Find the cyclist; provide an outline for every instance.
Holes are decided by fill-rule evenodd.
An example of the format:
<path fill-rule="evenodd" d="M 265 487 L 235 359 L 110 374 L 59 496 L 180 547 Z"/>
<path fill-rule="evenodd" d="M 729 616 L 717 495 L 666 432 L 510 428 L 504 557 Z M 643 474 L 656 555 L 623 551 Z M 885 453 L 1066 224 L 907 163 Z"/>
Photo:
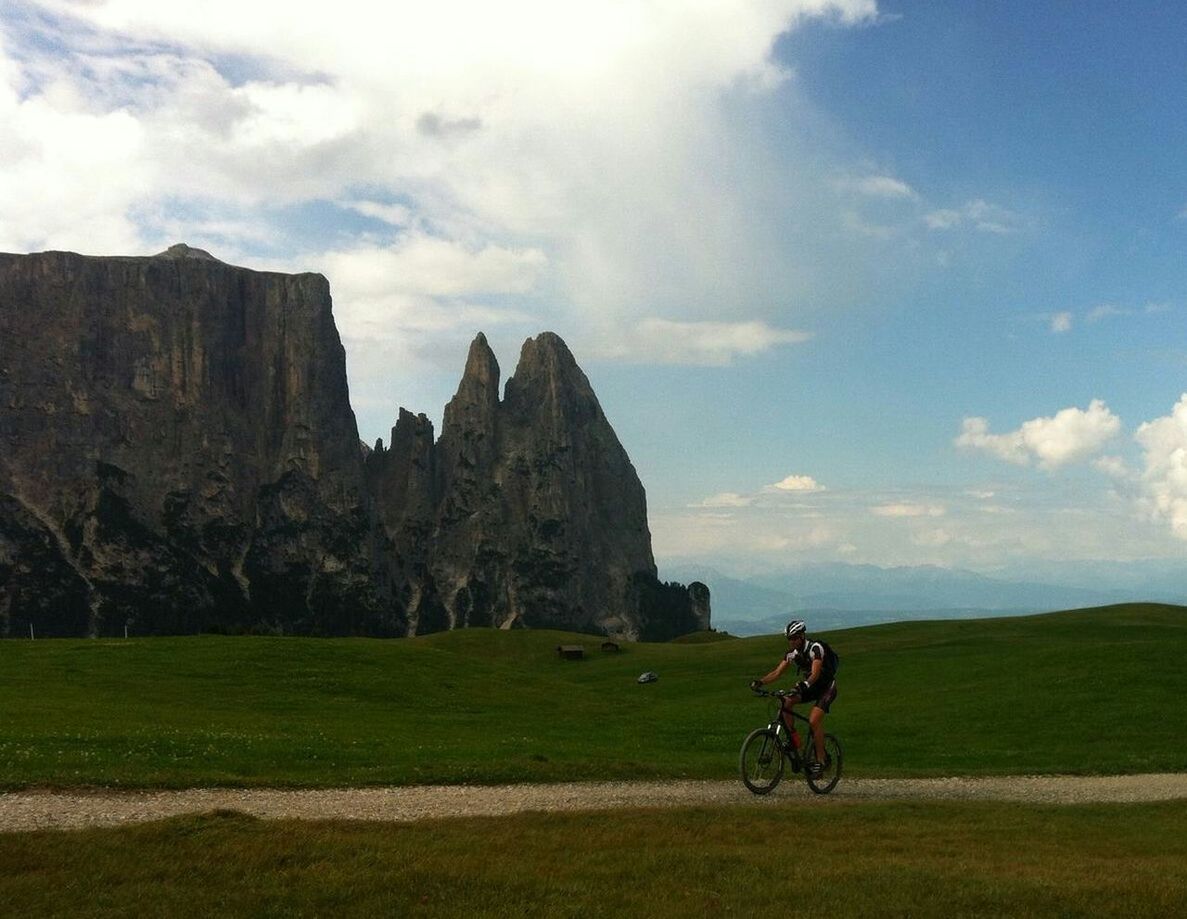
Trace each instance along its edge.
<path fill-rule="evenodd" d="M 751 682 L 751 688 L 757 690 L 762 686 L 780 678 L 789 667 L 794 665 L 798 672 L 806 675 L 795 685 L 793 694 L 782 698 L 782 717 L 790 735 L 794 737 L 793 706 L 801 702 L 813 702 L 813 707 L 808 720 L 813 734 L 815 758 L 807 764 L 810 774 L 817 776 L 823 772 L 824 748 L 823 721 L 837 695 L 836 675 L 837 655 L 824 641 L 808 640 L 804 620 L 791 620 L 784 629 L 789 649 L 783 660 L 768 674 Z"/>

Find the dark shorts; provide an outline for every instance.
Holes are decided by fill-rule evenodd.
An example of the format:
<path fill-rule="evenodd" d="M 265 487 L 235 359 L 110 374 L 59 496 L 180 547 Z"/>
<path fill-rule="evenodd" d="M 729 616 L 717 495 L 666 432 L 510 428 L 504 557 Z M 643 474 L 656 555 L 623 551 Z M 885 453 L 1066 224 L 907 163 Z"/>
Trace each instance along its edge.
<path fill-rule="evenodd" d="M 826 684 L 822 683 L 812 686 L 802 698 L 802 702 L 812 702 L 815 708 L 819 708 L 827 714 L 830 709 L 831 705 L 837 696 L 837 685 L 835 679 Z"/>

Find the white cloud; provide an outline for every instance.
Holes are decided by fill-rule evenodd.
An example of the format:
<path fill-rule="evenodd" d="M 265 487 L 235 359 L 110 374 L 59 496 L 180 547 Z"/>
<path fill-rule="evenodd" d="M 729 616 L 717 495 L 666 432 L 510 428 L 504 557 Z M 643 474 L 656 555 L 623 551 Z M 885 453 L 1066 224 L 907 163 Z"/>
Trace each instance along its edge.
<path fill-rule="evenodd" d="M 946 230 L 959 226 L 962 221 L 962 214 L 958 211 L 947 209 L 941 209 L 930 212 L 924 216 L 925 223 L 929 229 L 940 230 Z"/>
<path fill-rule="evenodd" d="M 685 322 L 656 318 L 641 320 L 628 334 L 610 339 L 606 336 L 594 350 L 597 355 L 606 359 L 701 366 L 727 366 L 738 357 L 755 355 L 783 345 L 802 343 L 810 339 L 812 334 L 806 332 L 773 328 L 757 320 L 732 323 L 708 321 L 698 322 Z"/>
<path fill-rule="evenodd" d="M 22 98 L 24 80 L 16 61 L 7 56 L 4 32 L 0 28 L 0 251 L 17 251 L 47 248 L 71 249 L 106 254 L 138 252 L 142 246 L 127 204 L 136 197 L 139 184 L 154 181 L 156 169 L 127 170 L 126 164 L 141 161 L 147 144 L 144 128 L 135 117 L 123 110 L 92 112 L 68 83 L 56 82 L 37 95 Z"/>
<path fill-rule="evenodd" d="M 1004 207 L 979 199 L 969 201 L 957 209 L 939 209 L 933 210 L 924 215 L 924 223 L 929 229 L 943 231 L 965 228 L 1000 235 L 1010 234 L 1022 230 L 1026 223 L 1021 215 Z"/>
<path fill-rule="evenodd" d="M 1053 314 L 1050 321 L 1050 329 L 1052 333 L 1065 333 L 1071 330 L 1073 321 L 1072 313 L 1066 311 Z"/>
<path fill-rule="evenodd" d="M 131 0 L 25 0 L 27 16 L 0 24 L 0 250 L 71 248 L 94 253 L 148 253 L 180 240 L 207 245 L 217 257 L 259 267 L 294 265 L 328 274 L 334 287 L 336 313 L 357 331 L 369 325 L 410 336 L 404 355 L 426 347 L 465 297 L 469 309 L 501 309 L 512 295 L 544 321 L 623 359 L 717 365 L 805 339 L 781 316 L 815 284 L 834 292 L 839 256 L 788 245 L 785 228 L 837 218 L 817 189 L 846 167 L 825 151 L 770 146 L 765 126 L 752 117 L 776 88 L 791 139 L 798 114 L 813 110 L 771 51 L 780 35 L 812 17 L 847 25 L 877 22 L 875 0 L 801 0 L 558 4 L 535 0 L 463 0 L 378 6 L 366 0 L 341 0 L 327 16 L 325 5 L 301 0 L 178 4 Z M 417 374 L 417 362 L 379 360 L 367 335 L 357 334 L 349 354 L 353 389 L 393 386 L 392 376 Z M 894 197 L 904 193 L 888 176 L 869 176 L 868 194 Z M 651 334 L 660 344 L 653 351 L 621 340 Z M 360 231 L 351 212 L 380 222 Z M 853 247 L 849 264 L 871 264 Z"/>
<path fill-rule="evenodd" d="M 708 508 L 728 508 L 749 507 L 753 502 L 753 497 L 731 492 L 724 492 L 706 498 L 696 506 Z"/>
<path fill-rule="evenodd" d="M 348 350 L 352 395 L 372 403 L 391 388 L 387 383 L 392 367 L 423 364 L 426 354 L 447 350 L 456 362 L 456 351 L 479 330 L 491 331 L 500 326 L 513 326 L 525 335 L 534 331 L 531 311 L 483 302 L 479 297 L 493 293 L 512 295 L 530 293 L 547 267 L 547 257 L 537 249 L 514 249 L 488 244 L 472 249 L 460 243 L 411 230 L 390 246 L 375 246 L 325 252 L 270 264 L 276 270 L 303 271 L 313 265 L 331 281 L 336 323 Z"/>
<path fill-rule="evenodd" d="M 892 177 L 883 175 L 868 175 L 851 181 L 847 184 L 862 195 L 878 198 L 901 199 L 908 199 L 916 197 L 915 191 L 906 183 Z"/>
<path fill-rule="evenodd" d="M 1143 449 L 1144 468 L 1141 479 L 1144 507 L 1152 518 L 1168 522 L 1176 538 L 1187 540 L 1187 393 L 1183 393 L 1169 415 L 1141 424 L 1134 437 Z"/>
<path fill-rule="evenodd" d="M 795 562 L 840 560 L 882 565 L 932 564 L 981 570 L 1009 568 L 1021 558 L 1084 559 L 1116 557 L 1121 546 L 1125 557 L 1168 557 L 1180 552 L 1182 544 L 1167 528 L 1151 526 L 1125 498 L 1131 491 L 1097 487 L 1073 493 L 1051 488 L 1050 482 L 1030 478 L 993 491 L 1004 500 L 994 505 L 964 492 L 899 490 L 893 492 L 831 491 L 821 496 L 807 495 L 792 508 L 763 489 L 748 506 L 722 508 L 711 522 L 703 519 L 707 508 L 651 507 L 651 523 L 657 557 L 697 557 L 712 565 L 729 560 L 742 568 L 783 567 Z M 1147 515 L 1163 521 L 1152 501 L 1146 505 Z M 800 513 L 811 504 L 811 515 Z"/>
<path fill-rule="evenodd" d="M 472 249 L 458 242 L 413 232 L 389 247 L 360 248 L 322 253 L 317 259 L 337 291 L 342 291 L 350 298 L 395 293 L 433 297 L 457 297 L 481 293 L 522 294 L 533 290 L 547 264 L 545 253 L 533 248 L 515 249 L 489 244 Z"/>
<path fill-rule="evenodd" d="M 942 516 L 946 513 L 946 509 L 943 505 L 931 504 L 901 503 L 892 503 L 873 506 L 869 510 L 874 516 L 895 518 L 902 517 L 937 517 Z"/>
<path fill-rule="evenodd" d="M 1031 318 L 1047 322 L 1052 333 L 1064 333 L 1071 330 L 1078 315 L 1088 324 L 1095 324 L 1107 319 L 1136 316 L 1140 314 L 1151 314 L 1169 309 L 1169 305 L 1164 303 L 1150 303 L 1140 309 L 1109 304 L 1101 304 L 1084 311 L 1074 311 L 1068 310 L 1051 313 L 1035 314 Z"/>
<path fill-rule="evenodd" d="M 1133 474 L 1122 457 L 1111 455 L 1096 458 L 1092 464 L 1095 469 L 1116 480 L 1123 481 L 1130 479 Z"/>
<path fill-rule="evenodd" d="M 352 201 L 348 200 L 340 203 L 343 207 L 392 226 L 401 227 L 414 223 L 415 219 L 412 209 L 404 205 L 396 204 L 386 204 L 372 201 L 362 200 Z"/>
<path fill-rule="evenodd" d="M 813 477 L 805 475 L 798 475 L 792 474 L 768 487 L 785 492 L 819 492 L 825 490 L 824 486 L 820 485 Z"/>
<path fill-rule="evenodd" d="M 650 220 L 715 209 L 714 221 L 695 220 L 702 236 L 717 227 L 733 238 L 705 239 L 700 256 L 722 242 L 737 255 L 746 212 L 738 210 L 729 189 L 695 180 L 707 163 L 731 169 L 727 134 L 718 122 L 718 95 L 746 82 L 758 88 L 776 86 L 784 75 L 769 53 L 777 34 L 814 15 L 854 24 L 876 16 L 873 0 L 784 0 L 772 3 L 679 4 L 560 4 L 519 0 L 494 5 L 474 0 L 379 8 L 364 0 L 341 0 L 331 18 L 320 3 L 211 1 L 197 6 L 128 0 L 60 1 L 39 4 L 107 31 L 107 53 L 57 61 L 54 82 L 90 97 L 91 108 L 127 111 L 150 139 L 143 156 L 126 160 L 131 165 L 154 158 L 171 165 L 124 200 L 193 191 L 186 178 L 201 178 L 202 194 L 246 196 L 272 201 L 317 196 L 336 198 L 361 183 L 408 193 L 420 211 L 440 222 L 477 224 L 489 232 L 568 234 L 574 263 L 594 249 L 624 258 Z M 235 85 L 207 63 L 225 53 L 241 56 L 253 69 L 253 78 Z M 162 55 L 156 42 L 177 50 Z"/>
<path fill-rule="evenodd" d="M 734 492 L 722 492 L 706 498 L 690 506 L 696 508 L 747 508 L 754 507 L 769 508 L 777 505 L 785 515 L 790 511 L 795 511 L 791 516 L 802 519 L 819 518 L 821 514 L 813 505 L 802 503 L 788 504 L 784 499 L 774 503 L 775 496 L 816 494 L 827 490 L 813 478 L 806 475 L 789 475 L 779 482 L 764 487 L 756 493 L 745 494 Z"/>
<path fill-rule="evenodd" d="M 1027 421 L 1017 430 L 1002 434 L 990 434 L 987 419 L 972 416 L 963 420 L 961 434 L 953 441 L 957 447 L 983 451 L 1014 464 L 1026 465 L 1034 459 L 1041 468 L 1051 470 L 1086 457 L 1096 452 L 1121 430 L 1120 419 L 1111 412 L 1103 401 L 1094 398 L 1086 411 L 1073 407 L 1061 410 L 1052 417 L 1041 417 Z"/>
<path fill-rule="evenodd" d="M 963 419 L 961 434 L 954 440 L 954 444 L 961 448 L 981 450 L 988 452 L 1006 461 L 1020 465 L 1026 465 L 1030 460 L 1020 430 L 1005 434 L 990 434 L 988 420 L 982 417 L 967 417 Z"/>

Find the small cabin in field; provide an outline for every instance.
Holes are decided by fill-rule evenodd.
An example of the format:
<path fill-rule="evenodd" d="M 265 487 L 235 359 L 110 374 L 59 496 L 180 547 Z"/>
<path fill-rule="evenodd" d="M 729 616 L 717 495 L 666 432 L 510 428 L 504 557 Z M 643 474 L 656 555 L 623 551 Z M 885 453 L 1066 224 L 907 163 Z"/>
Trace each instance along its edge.
<path fill-rule="evenodd" d="M 619 645 L 615 641 L 606 640 L 601 645 L 601 651 L 606 652 L 616 653 L 621 650 Z"/>
<path fill-rule="evenodd" d="M 584 656 L 584 647 L 579 645 L 557 645 L 557 653 L 561 658 L 569 660 L 581 660 Z"/>

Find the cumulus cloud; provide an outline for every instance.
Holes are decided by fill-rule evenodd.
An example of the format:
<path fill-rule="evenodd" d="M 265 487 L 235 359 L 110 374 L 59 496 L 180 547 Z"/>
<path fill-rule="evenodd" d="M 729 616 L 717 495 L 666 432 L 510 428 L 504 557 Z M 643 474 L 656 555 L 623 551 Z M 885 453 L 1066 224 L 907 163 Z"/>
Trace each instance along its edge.
<path fill-rule="evenodd" d="M 1134 475 L 1123 458 L 1115 455 L 1100 456 L 1092 462 L 1093 467 L 1107 476 L 1120 482 L 1128 480 Z"/>
<path fill-rule="evenodd" d="M 821 485 L 812 477 L 807 475 L 800 475 L 792 474 L 768 487 L 781 492 L 818 492 L 826 489 Z"/>
<path fill-rule="evenodd" d="M 492 244 L 471 248 L 455 241 L 412 232 L 402 237 L 394 245 L 325 252 L 319 258 L 336 289 L 344 291 L 351 297 L 381 295 L 389 293 L 420 294 L 432 297 L 454 297 L 484 293 L 523 294 L 533 289 L 548 262 L 544 253 L 534 248 L 515 249 Z"/>
<path fill-rule="evenodd" d="M 1019 465 L 1026 465 L 1036 459 L 1040 468 L 1051 470 L 1085 458 L 1098 451 L 1121 430 L 1121 423 L 1102 400 L 1093 399 L 1087 410 L 1072 407 L 1061 410 L 1051 417 L 1040 417 L 1027 421 L 1017 430 L 1001 434 L 991 434 L 986 418 L 968 417 L 963 420 L 961 434 L 953 441 L 957 447 L 986 452 L 1003 460 Z"/>
<path fill-rule="evenodd" d="M 1073 322 L 1072 312 L 1063 311 L 1052 315 L 1050 322 L 1050 329 L 1052 333 L 1065 333 L 1071 330 Z"/>
<path fill-rule="evenodd" d="M 715 251 L 737 264 L 753 239 L 745 224 L 749 216 L 731 191 L 730 133 L 720 122 L 720 96 L 745 83 L 760 91 L 779 85 L 786 73 L 769 54 L 776 36 L 811 16 L 852 24 L 876 17 L 874 0 L 782 0 L 772 3 L 678 4 L 553 4 L 520 0 L 494 5 L 473 0 L 378 8 L 364 0 L 341 0 L 332 17 L 313 2 L 165 4 L 140 0 L 27 0 L 18 6 L 56 15 L 51 41 L 74 54 L 37 57 L 38 41 L 28 37 L 22 62 L 39 79 L 18 105 L 24 119 L 121 118 L 130 124 L 89 125 L 132 146 L 112 152 L 138 180 L 106 203 L 105 212 L 124 216 L 147 199 L 194 195 L 273 201 L 346 198 L 356 187 L 371 186 L 406 194 L 437 225 L 495 235 L 546 235 L 559 238 L 571 272 L 600 268 L 599 259 L 615 258 L 619 276 L 639 284 L 664 240 L 653 239 L 646 255 L 637 245 L 659 220 L 697 228 L 698 239 L 677 238 L 669 255 L 691 266 Z M 75 144 L 55 144 L 87 163 L 104 143 L 79 143 L 87 124 L 16 125 L 25 139 L 73 137 Z M 9 98 L 22 68 L 10 59 L 4 68 Z M 41 169 L 43 150 L 20 158 L 30 169 Z M 228 54 L 240 61 L 232 68 L 215 66 Z M 587 289 L 590 277 L 573 277 L 574 289 Z M 107 245 L 126 245 L 127 234 L 117 234 Z"/>
<path fill-rule="evenodd" d="M 111 254 L 120 251 L 140 251 L 140 238 L 128 206 L 136 197 L 141 182 L 154 182 L 155 168 L 134 172 L 124 167 L 143 159 L 148 142 L 143 125 L 131 114 L 124 110 L 92 111 L 69 84 L 55 84 L 39 95 L 26 96 L 27 82 L 17 61 L 8 55 L 4 33 L 0 30 L 0 251 L 18 251 L 53 247 Z"/>
<path fill-rule="evenodd" d="M 1176 538 L 1187 540 L 1187 393 L 1183 393 L 1169 415 L 1141 424 L 1134 437 L 1143 449 L 1144 468 L 1141 478 L 1144 506 L 1152 518 L 1167 522 Z"/>

